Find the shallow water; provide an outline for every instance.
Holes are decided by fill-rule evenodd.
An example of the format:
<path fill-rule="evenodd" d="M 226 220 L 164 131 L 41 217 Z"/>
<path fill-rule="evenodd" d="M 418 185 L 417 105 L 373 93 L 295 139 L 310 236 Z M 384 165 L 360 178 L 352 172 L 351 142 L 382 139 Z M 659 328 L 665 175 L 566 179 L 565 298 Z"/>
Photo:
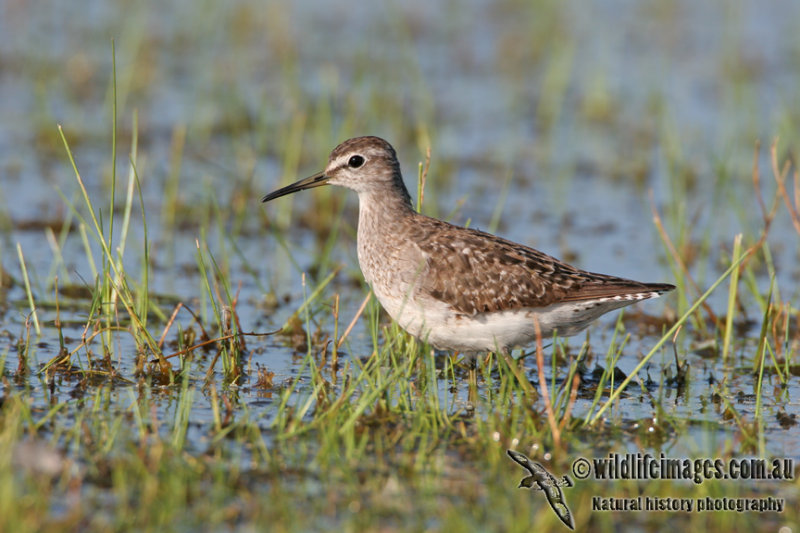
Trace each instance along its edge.
<path fill-rule="evenodd" d="M 502 207 L 497 233 L 595 271 L 651 281 L 674 281 L 650 209 L 650 190 L 674 241 L 682 230 L 704 251 L 690 271 L 703 288 L 726 269 L 734 234 L 742 232 L 753 242 L 762 226 L 750 179 L 754 142 L 762 141 L 759 163 L 766 200 L 774 189 L 768 163 L 768 143 L 780 135 L 780 155 L 796 144 L 798 78 L 800 4 L 789 2 L 768 9 L 755 2 L 607 2 L 600 5 L 576 1 L 535 7 L 516 2 L 455 4 L 408 1 L 391 7 L 296 2 L 290 7 L 241 1 L 195 7 L 197 3 L 4 3 L 0 12 L 0 263 L 16 280 L 22 278 L 15 246 L 23 250 L 44 330 L 31 352 L 33 371 L 58 353 L 53 283 L 92 286 L 93 278 L 78 231 L 71 231 L 59 247 L 64 263 L 58 261 L 44 229 L 70 216 L 63 198 L 82 203 L 55 126 L 62 123 L 90 194 L 108 217 L 110 154 L 110 36 L 115 38 L 119 98 L 118 209 L 127 183 L 132 113 L 138 111 L 140 145 L 137 162 L 152 249 L 151 293 L 165 296 L 164 313 L 181 300 L 207 319 L 211 314 L 196 263 L 196 240 L 205 241 L 240 293 L 238 312 L 245 332 L 278 329 L 303 301 L 303 278 L 321 249 L 318 236 L 297 221 L 313 216 L 319 189 L 262 206 L 260 196 L 291 180 L 318 171 L 334 144 L 353 134 L 381 134 L 397 147 L 412 196 L 416 198 L 417 166 L 430 139 L 433 154 L 424 211 L 487 229 L 498 205 Z M 752 418 L 756 327 L 737 340 L 730 365 L 694 354 L 692 331 L 678 343 L 681 357 L 691 364 L 692 379 L 687 390 L 659 389 L 661 372 L 675 364 L 669 347 L 646 369 L 657 385 L 645 388 L 678 418 L 699 422 L 673 445 L 688 452 L 735 430 L 722 422 L 708 387 L 709 377 L 725 378 L 737 411 Z M 250 338 L 249 371 L 235 393 L 268 426 L 274 401 L 253 386 L 256 364 L 270 369 L 280 384 L 300 373 L 300 359 L 276 337 Z M 341 322 L 348 323 L 362 299 L 353 234 L 356 222 L 355 197 L 335 190 L 346 206 L 340 243 L 332 251 L 331 264 L 345 266 L 323 294 L 341 296 Z M 797 378 L 789 378 L 788 388 L 765 394 L 767 453 L 800 459 L 800 428 L 782 428 L 775 413 L 796 410 Z M 769 239 L 783 301 L 797 301 L 797 234 L 783 208 L 772 225 Z M 9 377 L 18 364 L 16 345 L 29 311 L 23 287 L 16 285 L 0 293 L 0 327 L 6 340 L 4 373 Z M 61 318 L 71 349 L 80 341 L 89 301 L 60 296 Z M 135 206 L 124 264 L 132 279 L 139 279 L 144 234 L 140 210 Z M 173 166 L 172 148 L 177 127 L 187 128 L 176 192 L 180 212 L 162 211 Z M 655 415 L 650 399 L 638 387 L 617 407 L 630 427 Z M 617 366 L 629 374 L 658 337 L 633 335 Z M 190 440 L 201 443 L 211 415 L 206 392 L 195 393 Z M 618 315 L 614 312 L 591 327 L 591 345 L 601 365 Z M 367 357 L 373 350 L 371 338 L 362 320 L 351 335 L 345 357 Z M 120 335 L 114 362 L 121 376 L 131 378 L 135 343 Z M 36 372 L 21 384 L 42 407 L 52 400 Z M 136 395 L 134 385 L 116 386 L 107 401 L 124 411 Z M 651 316 L 679 307 L 674 295 L 638 307 Z M 452 396 L 444 379 L 439 388 L 454 413 L 466 405 L 466 386 Z M 57 379 L 54 400 L 73 401 L 75 384 Z M 292 137 L 303 127 L 297 163 L 283 161 Z M 725 314 L 727 283 L 709 299 L 715 313 Z M 291 223 L 286 251 L 267 226 Z M 760 323 L 760 314 L 748 289 L 741 298 L 748 317 Z M 167 391 L 155 404 L 165 414 L 175 409 L 174 399 Z M 752 282 L 765 295 L 771 282 L 763 268 Z M 592 401 L 580 398 L 574 414 L 584 416 Z M 332 334 L 330 317 L 318 316 L 320 330 Z M 265 307 L 265 295 L 274 291 L 280 306 Z M 208 361 L 196 362 L 198 388 Z M 245 200 L 244 218 L 236 219 L 236 204 Z M 535 363 L 528 362 L 529 377 L 536 384 Z M 568 341 L 576 352 L 585 337 Z M 99 264 L 100 248 L 93 242 L 94 260 Z M 72 363 L 87 365 L 82 353 Z"/>

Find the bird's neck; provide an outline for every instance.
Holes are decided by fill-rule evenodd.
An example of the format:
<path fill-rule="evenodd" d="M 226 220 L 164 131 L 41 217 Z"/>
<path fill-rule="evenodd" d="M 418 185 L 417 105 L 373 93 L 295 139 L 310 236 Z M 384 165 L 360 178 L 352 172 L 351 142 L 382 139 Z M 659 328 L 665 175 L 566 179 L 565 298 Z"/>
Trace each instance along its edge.
<path fill-rule="evenodd" d="M 359 202 L 360 218 L 368 217 L 370 218 L 374 217 L 385 218 L 389 220 L 415 213 L 411 201 L 410 195 L 401 178 L 399 177 L 392 183 L 385 188 L 381 188 L 359 192 Z"/>
<path fill-rule="evenodd" d="M 359 262 L 366 281 L 371 285 L 375 279 L 380 273 L 384 262 L 389 260 L 396 251 L 398 239 L 402 240 L 403 228 L 408 225 L 402 222 L 419 215 L 413 210 L 409 195 L 391 194 L 384 192 L 359 192 L 359 215 L 357 241 Z"/>
<path fill-rule="evenodd" d="M 406 191 L 404 195 L 376 192 L 361 192 L 359 196 L 359 233 L 368 228 L 370 232 L 393 226 L 402 218 L 416 214 L 411 204 L 410 197 Z"/>

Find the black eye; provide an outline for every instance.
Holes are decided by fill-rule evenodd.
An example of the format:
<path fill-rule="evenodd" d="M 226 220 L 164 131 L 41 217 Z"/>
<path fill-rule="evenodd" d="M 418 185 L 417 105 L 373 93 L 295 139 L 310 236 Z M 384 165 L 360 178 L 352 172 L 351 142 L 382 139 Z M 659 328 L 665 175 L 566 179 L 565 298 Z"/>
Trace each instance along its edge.
<path fill-rule="evenodd" d="M 360 155 L 354 155 L 349 159 L 348 164 L 351 168 L 357 168 L 361 167 L 364 163 L 364 158 Z"/>

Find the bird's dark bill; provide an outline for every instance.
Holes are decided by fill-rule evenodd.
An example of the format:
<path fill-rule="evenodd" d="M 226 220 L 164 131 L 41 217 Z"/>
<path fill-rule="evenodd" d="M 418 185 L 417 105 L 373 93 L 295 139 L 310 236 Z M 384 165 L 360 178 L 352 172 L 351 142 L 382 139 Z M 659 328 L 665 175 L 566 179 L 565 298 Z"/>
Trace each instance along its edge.
<path fill-rule="evenodd" d="M 267 202 L 276 198 L 284 196 L 302 190 L 321 186 L 326 184 L 330 178 L 323 173 L 325 172 L 321 172 L 306 178 L 298 181 L 292 184 L 277 190 L 263 197 L 261 202 Z"/>

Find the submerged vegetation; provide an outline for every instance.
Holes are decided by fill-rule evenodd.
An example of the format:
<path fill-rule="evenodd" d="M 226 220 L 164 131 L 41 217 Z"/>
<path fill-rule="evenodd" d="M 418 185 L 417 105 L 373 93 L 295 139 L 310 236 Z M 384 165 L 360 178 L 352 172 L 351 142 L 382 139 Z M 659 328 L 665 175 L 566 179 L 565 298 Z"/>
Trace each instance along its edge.
<path fill-rule="evenodd" d="M 358 51 L 340 66 L 330 66 L 315 35 L 310 14 L 242 3 L 201 13 L 167 12 L 168 28 L 151 28 L 147 7 L 132 10 L 118 41 L 77 45 L 63 56 L 37 57 L 22 43 L 0 58 L 25 79 L 57 80 L 24 121 L 31 145 L 17 154 L 0 143 L 0 197 L 0 329 L 6 342 L 0 346 L 0 530 L 142 529 L 528 530 L 565 528 L 541 491 L 519 490 L 523 472 L 505 453 L 511 448 L 575 483 L 562 489 L 577 529 L 663 529 L 665 521 L 692 528 L 769 529 L 798 526 L 798 483 L 793 461 L 800 459 L 796 405 L 800 327 L 797 300 L 800 176 L 795 159 L 796 109 L 775 109 L 782 118 L 754 131 L 740 115 L 756 107 L 747 91 L 769 90 L 755 65 L 719 50 L 706 53 L 733 87 L 718 116 L 735 123 L 725 142 L 691 151 L 678 132 L 700 126 L 675 111 L 666 92 L 635 93 L 636 80 L 615 89 L 600 66 L 585 75 L 581 16 L 545 2 L 533 9 L 512 0 L 487 19 L 488 33 L 450 69 L 464 85 L 484 67 L 480 54 L 496 53 L 495 77 L 509 87 L 506 114 L 535 123 L 535 142 L 508 118 L 482 132 L 500 100 L 452 96 L 415 43 L 443 46 L 420 13 L 396 8 L 389 27 L 379 11 L 363 15 L 389 40 L 368 51 L 347 32 L 335 46 Z M 355 133 L 380 133 L 397 144 L 403 160 L 419 159 L 416 205 L 429 214 L 488 229 L 540 247 L 593 270 L 621 263 L 678 286 L 674 296 L 602 319 L 584 337 L 543 339 L 529 353 L 487 354 L 479 359 L 477 391 L 468 388 L 469 365 L 460 355 L 434 351 L 389 322 L 361 279 L 354 256 L 355 212 L 343 195 L 323 189 L 263 209 L 257 201 L 271 186 L 312 172 L 336 142 Z M 582 479 L 577 464 L 629 453 L 694 460 L 779 459 L 781 479 Z M 610 511 L 602 506 L 644 496 L 698 502 L 783 500 L 783 511 Z M 683 17 L 655 4 L 637 13 L 661 21 L 654 35 L 672 45 L 669 29 Z M 172 91 L 190 111 L 173 117 L 152 87 Z M 468 46 L 456 36 L 474 30 L 467 19 L 453 16 L 453 49 Z M 204 31 L 230 54 L 218 57 L 191 34 Z M 172 59 L 155 60 L 154 37 L 167 41 Z M 449 119 L 463 128 L 453 143 L 440 124 Z M 207 95 L 166 73 L 182 69 Z M 39 15 L 9 8 L 6 21 Z M 70 17 L 64 35 L 74 36 L 83 26 Z M 322 64 L 313 83 L 304 82 L 311 64 Z M 253 68 L 264 78 L 230 81 Z M 752 150 L 763 129 L 775 140 Z M 735 13 L 721 22 L 729 29 L 742 23 Z M 392 72 L 403 70 L 401 93 Z"/>

